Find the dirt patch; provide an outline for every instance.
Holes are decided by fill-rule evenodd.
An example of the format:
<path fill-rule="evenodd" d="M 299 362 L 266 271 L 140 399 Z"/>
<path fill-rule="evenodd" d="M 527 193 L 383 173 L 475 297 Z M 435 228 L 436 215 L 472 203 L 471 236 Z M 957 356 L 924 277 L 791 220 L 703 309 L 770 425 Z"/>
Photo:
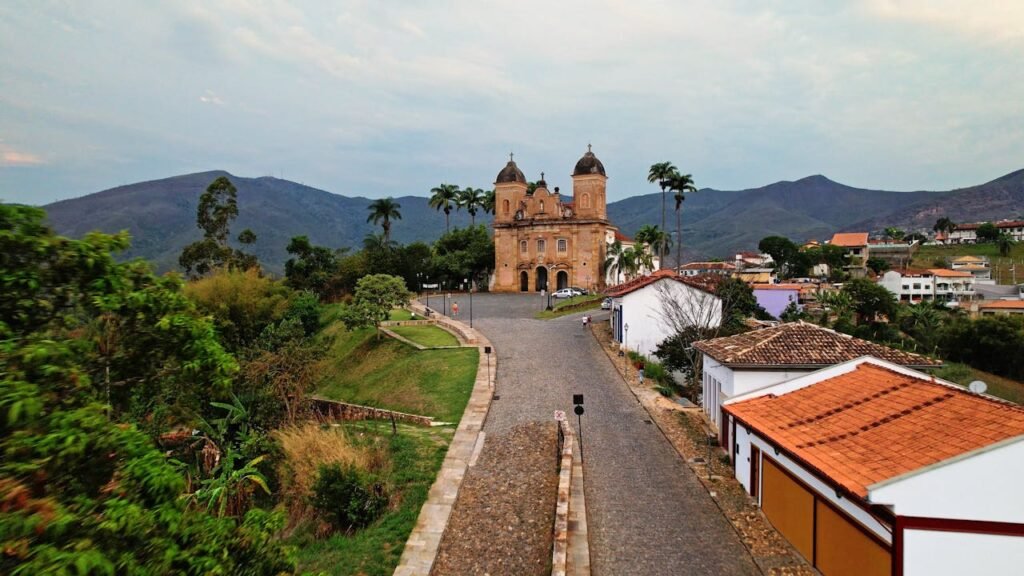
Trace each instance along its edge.
<path fill-rule="evenodd" d="M 722 450 L 716 447 L 708 450 L 707 437 L 715 432 L 700 409 L 685 409 L 659 395 L 653 388 L 652 382 L 648 380 L 642 385 L 637 385 L 636 374 L 632 369 L 622 375 L 662 431 L 714 498 L 723 514 L 729 519 L 760 569 L 768 575 L 814 575 L 818 574 L 770 524 L 754 501 L 733 475 L 733 470 Z M 623 372 L 623 362 L 617 357 L 619 345 L 612 341 L 610 328 L 605 325 L 595 325 L 594 334 L 618 371 Z"/>
<path fill-rule="evenodd" d="M 515 427 L 503 434 L 487 437 L 480 458 L 475 466 L 468 469 L 446 530 L 431 575 L 438 576 L 479 574 L 524 576 L 550 574 L 553 538 L 552 533 L 557 492 L 557 431 L 554 423 L 527 423 Z"/>

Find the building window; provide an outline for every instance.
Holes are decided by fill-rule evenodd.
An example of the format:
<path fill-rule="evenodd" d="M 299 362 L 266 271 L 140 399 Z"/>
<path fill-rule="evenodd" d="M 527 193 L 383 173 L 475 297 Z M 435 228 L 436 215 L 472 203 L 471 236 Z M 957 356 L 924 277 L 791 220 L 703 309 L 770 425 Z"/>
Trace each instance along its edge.
<path fill-rule="evenodd" d="M 544 201 L 542 199 L 539 203 L 539 211 L 540 213 L 544 213 L 545 211 Z"/>
<path fill-rule="evenodd" d="M 921 288 L 921 284 L 919 283 L 914 283 L 913 285 L 913 289 L 916 290 L 920 290 Z"/>
<path fill-rule="evenodd" d="M 561 253 L 562 252 L 567 252 L 567 239 L 561 238 L 557 240 L 557 251 Z"/>
<path fill-rule="evenodd" d="M 537 242 L 537 253 L 541 253 L 545 252 L 546 244 L 544 239 L 538 239 Z"/>
<path fill-rule="evenodd" d="M 526 240 L 522 240 L 521 242 L 520 240 L 520 252 L 524 254 L 528 253 L 528 244 Z"/>
<path fill-rule="evenodd" d="M 510 210 L 510 203 L 508 199 L 504 199 L 502 204 L 503 208 L 503 214 L 509 214 Z"/>
<path fill-rule="evenodd" d="M 582 199 L 582 208 L 590 208 L 590 199 L 589 194 L 583 194 Z"/>

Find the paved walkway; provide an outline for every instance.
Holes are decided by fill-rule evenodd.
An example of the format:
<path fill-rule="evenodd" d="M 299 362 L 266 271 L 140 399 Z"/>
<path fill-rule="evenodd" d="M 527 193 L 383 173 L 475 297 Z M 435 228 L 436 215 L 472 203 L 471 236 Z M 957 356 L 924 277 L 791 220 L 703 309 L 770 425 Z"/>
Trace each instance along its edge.
<path fill-rule="evenodd" d="M 585 395 L 582 440 L 592 570 L 595 575 L 759 574 L 746 549 L 703 487 L 636 401 L 589 331 L 582 328 L 579 314 L 548 321 L 532 320 L 532 315 L 544 305 L 539 295 L 474 295 L 474 326 L 494 342 L 499 358 L 495 396 L 484 428 L 488 434 L 503 431 L 520 422 L 552 419 L 554 410 L 572 411 L 572 393 Z"/>

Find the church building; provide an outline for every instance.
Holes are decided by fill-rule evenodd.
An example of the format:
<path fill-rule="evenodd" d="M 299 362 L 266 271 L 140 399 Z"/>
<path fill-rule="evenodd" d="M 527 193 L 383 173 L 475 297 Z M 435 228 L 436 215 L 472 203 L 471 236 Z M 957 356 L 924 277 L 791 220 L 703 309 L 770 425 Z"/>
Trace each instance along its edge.
<path fill-rule="evenodd" d="M 601 265 L 606 257 L 608 244 L 617 237 L 618 229 L 606 218 L 606 172 L 602 163 L 587 146 L 588 150 L 576 163 L 572 176 L 572 197 L 563 199 L 557 187 L 549 191 L 542 172 L 533 192 L 528 191 L 527 179 L 511 158 L 496 178 L 494 227 L 495 255 L 495 273 L 491 290 L 497 292 L 522 292 L 559 289 L 572 286 L 592 290 L 601 288 L 606 284 Z"/>

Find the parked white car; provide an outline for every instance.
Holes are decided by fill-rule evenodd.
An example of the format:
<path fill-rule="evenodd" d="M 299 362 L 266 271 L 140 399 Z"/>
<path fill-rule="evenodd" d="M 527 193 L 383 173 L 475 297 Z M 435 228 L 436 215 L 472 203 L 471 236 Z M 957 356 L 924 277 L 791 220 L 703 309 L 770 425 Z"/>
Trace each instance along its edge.
<path fill-rule="evenodd" d="M 571 288 L 564 288 L 554 292 L 552 295 L 553 297 L 558 299 L 569 298 L 582 295 L 581 291 Z"/>

